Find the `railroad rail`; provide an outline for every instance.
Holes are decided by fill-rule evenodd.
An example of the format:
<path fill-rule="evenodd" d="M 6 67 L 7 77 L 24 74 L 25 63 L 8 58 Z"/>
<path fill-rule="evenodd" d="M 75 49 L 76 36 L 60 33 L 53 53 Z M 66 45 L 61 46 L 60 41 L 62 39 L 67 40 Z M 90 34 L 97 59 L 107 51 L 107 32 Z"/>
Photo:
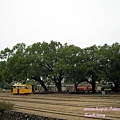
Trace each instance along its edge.
<path fill-rule="evenodd" d="M 81 97 L 75 98 L 70 96 L 72 95 L 63 95 L 63 97 L 50 96 L 44 95 L 29 95 L 31 96 L 21 95 L 16 96 L 14 95 L 0 95 L 0 100 L 8 100 L 14 103 L 15 103 L 14 110 L 16 110 L 26 112 L 30 113 L 29 112 L 45 114 L 50 114 L 53 116 L 62 116 L 62 117 L 70 120 L 71 117 L 77 118 L 73 120 L 90 120 L 94 119 L 109 120 L 119 120 L 120 118 L 119 114 L 118 113 L 115 115 L 106 114 L 105 117 L 106 118 L 96 117 L 88 117 L 84 115 L 86 111 L 82 110 L 87 107 L 92 108 L 97 106 L 100 107 L 109 107 L 114 105 L 116 107 L 120 107 L 120 96 L 118 95 L 119 96 L 102 97 L 95 97 L 95 99 L 87 99 L 91 97 L 88 97 L 84 96 L 84 98 L 80 96 Z M 72 109 L 72 108 L 76 110 L 74 112 Z M 54 105 L 55 109 L 52 108 Z M 43 107 L 44 105 L 45 107 L 45 108 Z M 57 108 L 61 107 L 60 108 L 60 109 Z M 110 100 L 108 99 L 111 98 Z M 65 109 L 67 110 L 62 110 Z M 118 111 L 119 112 L 120 114 L 120 111 Z M 116 102 L 115 100 L 116 98 Z M 27 104 L 29 105 L 26 105 Z M 46 108 L 48 109 L 45 109 Z"/>
<path fill-rule="evenodd" d="M 63 112 L 54 110 L 44 109 L 38 109 L 34 107 L 29 107 L 29 108 L 25 106 L 17 106 L 19 105 L 15 106 L 15 109 L 19 109 L 28 110 L 40 112 L 49 113 L 61 115 L 66 115 L 64 116 L 68 115 L 66 116 L 72 116 L 79 117 L 79 120 L 81 118 L 88 118 L 88 117 L 85 117 L 85 115 L 83 115 L 83 113 L 76 114 L 71 112 Z M 120 118 L 119 116 L 114 117 L 112 116 L 105 116 L 105 118 L 93 117 L 89 117 L 89 118 L 90 119 L 94 119 L 107 120 L 119 120 Z"/>
<path fill-rule="evenodd" d="M 70 103 L 71 104 L 67 103 L 57 103 L 54 101 L 60 101 L 58 102 L 65 101 L 72 101 L 70 100 L 65 100 L 61 99 L 63 100 L 59 99 L 61 100 L 57 99 L 53 99 L 47 98 L 48 99 L 42 98 L 33 98 L 35 99 L 31 98 L 30 100 L 28 99 L 19 99 L 20 97 L 19 98 L 13 97 L 15 98 L 11 97 L 5 98 L 8 96 L 4 97 L 6 96 L 2 97 L 4 96 L 0 97 L 0 100 L 8 100 L 22 102 L 32 103 L 41 104 L 57 105 L 66 106 L 81 107 L 86 107 L 86 105 L 76 104 L 72 103 L 74 104 Z M 102 103 L 101 105 L 101 101 L 93 100 L 94 101 L 86 100 L 87 101 L 83 100 L 74 100 L 75 102 L 79 102 L 83 103 L 81 102 L 86 103 L 84 102 L 88 103 L 92 102 L 90 103 L 95 102 L 96 103 L 97 101 L 97 104 L 100 103 L 99 107 L 105 107 L 103 106 L 107 107 L 110 107 L 111 105 L 109 104 L 113 104 L 114 100 L 112 101 L 107 101 L 107 103 Z M 114 105 L 119 106 L 120 105 L 120 101 L 116 101 L 114 104 Z M 87 105 L 87 107 L 97 107 L 92 105 L 91 105 Z M 52 102 L 47 102 L 48 100 L 52 100 Z M 35 100 L 36 99 L 38 100 Z"/>

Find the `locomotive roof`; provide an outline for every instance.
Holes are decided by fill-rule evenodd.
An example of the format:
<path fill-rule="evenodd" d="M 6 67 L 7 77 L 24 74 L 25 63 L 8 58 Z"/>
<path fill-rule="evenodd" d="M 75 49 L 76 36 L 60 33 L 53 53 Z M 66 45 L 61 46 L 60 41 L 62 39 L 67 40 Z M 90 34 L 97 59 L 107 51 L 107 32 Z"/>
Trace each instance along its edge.
<path fill-rule="evenodd" d="M 31 87 L 31 84 L 15 84 L 12 86 L 25 86 L 30 85 Z"/>

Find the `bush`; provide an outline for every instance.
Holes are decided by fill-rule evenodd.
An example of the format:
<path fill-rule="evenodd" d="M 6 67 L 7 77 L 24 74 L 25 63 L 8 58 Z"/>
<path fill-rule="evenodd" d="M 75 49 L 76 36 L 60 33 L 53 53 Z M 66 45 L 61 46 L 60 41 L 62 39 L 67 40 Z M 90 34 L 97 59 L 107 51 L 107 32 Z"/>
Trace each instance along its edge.
<path fill-rule="evenodd" d="M 0 110 L 2 110 L 13 109 L 14 104 L 9 101 L 0 101 Z"/>
<path fill-rule="evenodd" d="M 11 87 L 11 85 L 7 82 L 6 81 L 4 88 L 5 89 L 10 89 Z"/>

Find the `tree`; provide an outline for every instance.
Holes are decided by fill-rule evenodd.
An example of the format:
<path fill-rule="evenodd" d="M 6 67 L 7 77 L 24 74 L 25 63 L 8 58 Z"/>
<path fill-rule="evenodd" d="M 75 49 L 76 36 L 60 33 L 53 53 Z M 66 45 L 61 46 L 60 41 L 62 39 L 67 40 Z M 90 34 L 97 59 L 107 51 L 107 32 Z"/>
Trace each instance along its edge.
<path fill-rule="evenodd" d="M 107 82 L 113 82 L 115 86 L 115 92 L 118 92 L 118 89 L 120 85 L 120 76 L 119 78 L 120 70 L 120 45 L 119 43 L 115 43 L 111 46 L 110 46 L 106 44 L 103 46 L 97 46 L 95 45 L 82 49 L 78 47 L 73 45 L 69 45 L 65 44 L 63 46 L 60 42 L 52 41 L 49 43 L 44 42 L 42 43 L 38 42 L 31 45 L 26 48 L 26 45 L 23 43 L 16 44 L 12 49 L 6 48 L 4 50 L 0 51 L 0 75 L 3 82 L 11 83 L 13 79 L 14 80 L 22 82 L 24 81 L 25 82 L 28 78 L 31 79 L 31 77 L 40 83 L 43 87 L 45 91 L 49 91 L 48 90 L 46 85 L 51 83 L 55 84 L 58 90 L 58 92 L 62 92 L 61 86 L 61 82 L 64 78 L 65 82 L 74 83 L 77 91 L 77 85 L 82 81 L 86 80 L 92 84 L 92 88 L 94 93 L 95 91 L 95 85 L 96 81 L 101 81 L 101 79 L 103 79 Z M 92 81 L 88 81 L 88 77 L 92 77 Z"/>
<path fill-rule="evenodd" d="M 3 57 L 1 58 L 5 58 L 3 60 L 5 61 L 4 74 L 1 75 L 3 75 L 3 79 L 7 82 L 10 83 L 13 81 L 11 80 L 21 81 L 21 82 L 27 79 L 25 61 L 25 49 L 26 45 L 24 43 L 20 43 L 18 44 L 17 44 L 14 46 L 13 47 L 11 50 L 7 48 L 8 49 L 6 49 L 1 52 Z"/>
<path fill-rule="evenodd" d="M 113 82 L 115 86 L 115 92 L 118 92 L 118 90 L 120 82 L 120 76 L 119 78 L 120 70 L 120 58 L 119 60 L 120 52 L 120 48 L 119 50 L 120 46 L 119 43 L 117 43 L 113 44 L 112 46 L 110 46 L 106 44 L 105 45 L 100 47 L 99 54 L 100 57 L 99 62 L 99 68 L 102 72 L 103 71 L 101 75 L 102 78 L 107 82 Z"/>
<path fill-rule="evenodd" d="M 84 49 L 84 54 L 85 52 L 84 57 L 84 61 L 83 59 L 84 63 L 83 62 L 84 66 L 84 69 L 86 69 L 86 75 L 87 77 L 91 77 L 91 80 L 93 81 L 88 81 L 87 79 L 87 81 L 92 84 L 92 92 L 95 93 L 96 91 L 95 87 L 96 89 L 96 81 L 98 77 L 99 72 L 97 68 L 98 68 L 98 62 L 97 64 L 98 60 L 98 52 L 99 50 L 97 46 L 95 45 L 92 46 Z"/>
<path fill-rule="evenodd" d="M 4 82 L 9 82 L 10 84 L 10 79 L 11 79 L 9 75 L 10 71 L 9 72 L 8 61 L 12 55 L 12 52 L 8 47 L 4 49 L 5 50 L 0 51 L 0 70 L 1 68 L 0 72 L 2 79 Z"/>
<path fill-rule="evenodd" d="M 112 45 L 109 52 L 111 53 L 110 62 L 111 63 L 110 66 L 111 64 L 110 69 L 110 77 L 108 78 L 112 79 L 110 80 L 114 82 L 115 88 L 115 90 L 116 94 L 119 90 L 120 84 L 120 44 L 118 43 L 116 43 Z"/>
<path fill-rule="evenodd" d="M 74 83 L 75 87 L 75 89 L 78 93 L 78 91 L 77 87 L 80 82 L 85 78 L 84 70 L 82 68 L 82 62 L 83 58 L 82 54 L 83 50 L 80 48 L 76 46 L 72 45 L 71 45 L 67 47 L 65 51 L 66 57 L 65 56 L 66 60 L 66 63 L 67 67 L 65 68 L 67 68 L 66 72 L 67 74 L 65 78 L 68 82 L 70 82 Z"/>
<path fill-rule="evenodd" d="M 28 59 L 27 57 L 27 59 L 30 65 L 29 75 L 35 76 L 36 77 L 38 76 L 44 79 L 42 80 L 45 82 L 49 81 L 54 82 L 58 90 L 58 92 L 59 92 L 63 91 L 61 89 L 61 82 L 64 77 L 65 73 L 64 71 L 65 71 L 64 69 L 65 63 L 63 59 L 64 54 L 63 51 L 64 48 L 63 48 L 61 43 L 59 42 L 50 41 L 52 42 L 49 44 L 45 42 L 41 43 L 35 43 L 31 46 L 29 46 L 26 50 Z M 41 82 L 41 79 L 36 80 L 40 82 Z M 46 88 L 44 87 L 43 87 L 44 89 Z M 45 87 L 45 84 L 44 85 Z"/>

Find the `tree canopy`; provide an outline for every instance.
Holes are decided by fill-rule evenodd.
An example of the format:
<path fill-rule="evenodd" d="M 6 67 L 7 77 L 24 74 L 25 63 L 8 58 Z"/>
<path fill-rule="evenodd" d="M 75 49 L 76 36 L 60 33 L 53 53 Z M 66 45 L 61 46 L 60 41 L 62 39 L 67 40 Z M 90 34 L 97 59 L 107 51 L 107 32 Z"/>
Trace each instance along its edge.
<path fill-rule="evenodd" d="M 48 91 L 46 84 L 51 84 L 51 83 L 55 84 L 59 92 L 63 91 L 62 90 L 61 87 L 61 83 L 63 79 L 66 83 L 74 83 L 76 87 L 76 91 L 77 89 L 77 85 L 82 81 L 87 80 L 87 82 L 90 76 L 92 81 L 88 81 L 92 84 L 93 92 L 95 92 L 95 85 L 96 81 L 101 82 L 99 81 L 104 80 L 104 82 L 113 82 L 115 86 L 115 91 L 118 92 L 118 89 L 120 85 L 120 44 L 118 43 L 113 43 L 111 46 L 106 44 L 102 46 L 98 46 L 94 45 L 83 49 L 79 47 L 72 45 L 64 44 L 64 45 L 59 42 L 53 41 L 49 43 L 44 42 L 42 43 L 38 42 L 33 44 L 29 46 L 27 46 L 23 43 L 19 43 L 15 45 L 12 49 L 6 48 L 4 50 L 0 51 L 0 80 L 5 82 L 10 83 L 13 81 L 17 81 L 24 82 L 28 80 L 26 79 L 33 79 L 39 82 L 43 87 L 45 91 Z"/>

